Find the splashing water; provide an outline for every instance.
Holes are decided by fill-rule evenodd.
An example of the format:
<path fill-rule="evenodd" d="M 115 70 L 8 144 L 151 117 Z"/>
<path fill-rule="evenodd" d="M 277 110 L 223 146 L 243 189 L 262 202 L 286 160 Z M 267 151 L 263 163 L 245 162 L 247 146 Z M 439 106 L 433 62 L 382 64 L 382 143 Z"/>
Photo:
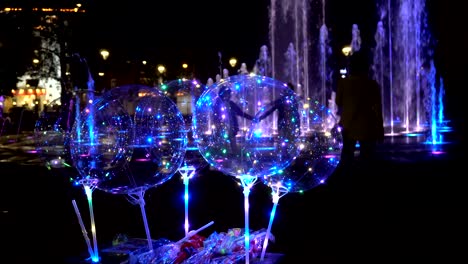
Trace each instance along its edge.
<path fill-rule="evenodd" d="M 380 83 L 382 91 L 382 106 L 385 126 L 390 130 L 388 134 L 430 131 L 429 141 L 436 143 L 441 141 L 441 136 L 437 134 L 439 130 L 439 126 L 445 123 L 443 111 L 443 81 L 436 78 L 436 71 L 433 61 L 432 40 L 427 25 L 427 18 L 425 0 L 385 0 L 380 3 L 380 19 L 377 24 L 375 36 L 376 45 L 374 51 L 373 71 L 375 79 Z"/>
<path fill-rule="evenodd" d="M 333 75 L 328 58 L 332 55 L 332 50 L 329 44 L 329 33 L 328 28 L 325 22 L 325 6 L 326 0 L 322 0 L 318 6 L 314 5 L 308 0 L 271 0 L 269 10 L 269 30 L 271 73 L 270 77 L 284 82 L 293 84 L 295 87 L 295 92 L 309 104 L 316 102 L 321 105 L 328 105 L 333 95 L 332 87 L 333 85 L 332 77 Z M 305 132 L 311 130 L 311 124 L 305 121 L 302 128 Z M 314 24 L 320 25 L 319 27 L 309 26 Z M 306 116 L 305 120 L 310 120 Z"/>

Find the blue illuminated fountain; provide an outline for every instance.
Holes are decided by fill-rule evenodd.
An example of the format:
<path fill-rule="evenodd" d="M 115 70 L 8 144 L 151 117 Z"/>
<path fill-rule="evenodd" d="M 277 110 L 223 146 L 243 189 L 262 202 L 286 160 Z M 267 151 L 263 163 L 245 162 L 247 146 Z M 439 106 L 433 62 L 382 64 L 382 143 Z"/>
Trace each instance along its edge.
<path fill-rule="evenodd" d="M 332 50 L 330 46 L 329 33 L 325 17 L 326 0 L 321 0 L 319 4 L 312 6 L 310 0 L 271 0 L 269 11 L 269 42 L 270 70 L 267 75 L 282 81 L 292 83 L 296 88 L 296 93 L 305 99 L 318 100 L 320 105 L 327 105 L 328 100 L 332 95 L 331 69 L 329 59 L 332 54 Z"/>
<path fill-rule="evenodd" d="M 444 118 L 444 91 L 443 80 L 437 73 L 434 63 L 433 41 L 428 26 L 425 0 L 384 0 L 379 3 L 379 16 L 375 36 L 376 45 L 374 51 L 374 60 L 373 67 L 374 77 L 381 85 L 384 125 L 388 128 L 387 135 L 417 135 L 421 133 L 427 133 L 427 143 L 435 145 L 443 143 L 443 132 L 450 130 L 447 126 L 447 122 Z"/>
<path fill-rule="evenodd" d="M 373 49 L 373 77 L 381 84 L 384 124 L 388 136 L 404 135 L 421 137 L 429 144 L 435 145 L 444 143 L 443 133 L 451 130 L 444 115 L 444 88 L 443 81 L 434 64 L 434 44 L 427 21 L 426 0 L 377 0 L 379 15 L 375 35 L 375 44 L 371 45 L 365 44 Z M 306 0 L 270 0 L 269 25 L 268 70 L 264 74 L 279 80 L 292 83 L 297 87 L 296 92 L 305 99 L 317 100 L 323 106 L 333 98 L 333 81 L 329 76 L 333 76 L 329 58 L 333 55 L 329 46 L 329 34 L 325 18 L 326 8 L 326 0 L 320 1 L 316 6 Z M 353 29 L 353 40 L 349 39 L 352 45 L 355 41 Z M 356 23 L 353 27 L 359 27 Z"/>

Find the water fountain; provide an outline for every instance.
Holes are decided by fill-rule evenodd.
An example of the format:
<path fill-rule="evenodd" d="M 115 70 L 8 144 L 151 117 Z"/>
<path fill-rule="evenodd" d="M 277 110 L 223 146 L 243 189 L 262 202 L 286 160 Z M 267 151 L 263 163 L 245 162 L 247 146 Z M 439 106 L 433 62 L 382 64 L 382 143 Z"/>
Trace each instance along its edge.
<path fill-rule="evenodd" d="M 309 1 L 305 0 L 271 0 L 269 14 L 270 19 L 269 23 L 270 27 L 269 37 L 270 41 L 271 69 L 271 77 L 286 82 L 290 82 L 297 87 L 297 93 L 306 98 L 310 96 L 309 89 L 309 39 L 310 29 L 309 27 L 310 11 Z"/>
<path fill-rule="evenodd" d="M 429 141 L 436 144 L 441 138 L 437 127 L 446 123 L 443 119 L 443 81 L 436 78 L 436 71 L 433 60 L 433 51 L 431 35 L 428 29 L 425 0 L 386 0 L 379 3 L 380 19 L 377 24 L 375 36 L 376 45 L 374 49 L 374 59 L 373 68 L 374 78 L 380 83 L 382 91 L 382 103 L 384 119 L 384 124 L 387 128 L 389 136 L 401 133 L 408 134 L 412 132 L 430 131 Z"/>
<path fill-rule="evenodd" d="M 295 85 L 295 91 L 304 101 L 304 107 L 312 106 L 317 104 L 325 106 L 330 105 L 330 99 L 333 98 L 333 82 L 332 78 L 333 74 L 329 60 L 332 55 L 332 50 L 330 46 L 329 33 L 325 18 L 325 14 L 326 0 L 322 0 L 318 8 L 312 8 L 310 1 L 304 0 L 271 0 L 269 11 L 269 25 L 270 29 L 269 33 L 270 47 L 269 51 L 270 60 L 269 76 L 282 81 Z M 309 116 L 314 114 L 308 111 L 305 117 L 301 123 L 302 129 L 306 134 L 310 133 L 312 129 Z M 310 25 L 320 25 L 316 28 Z M 329 115 L 321 117 L 324 119 Z M 319 12 L 314 13 L 315 9 Z"/>
<path fill-rule="evenodd" d="M 387 135 L 410 134 L 414 132 L 420 133 L 430 131 L 429 141 L 436 142 L 441 140 L 440 127 L 447 128 L 443 112 L 444 95 L 443 80 L 431 73 L 435 67 L 433 61 L 433 43 L 428 26 L 425 0 L 378 0 L 377 5 L 380 12 L 375 35 L 375 45 L 367 45 L 373 48 L 373 76 L 381 84 L 383 114 Z M 329 46 L 328 29 L 325 18 L 326 0 L 322 0 L 319 5 L 313 7 L 308 0 L 271 0 L 269 12 L 269 59 L 262 59 L 269 62 L 269 67 L 264 74 L 285 82 L 293 83 L 296 87 L 296 92 L 306 100 L 317 101 L 322 105 L 327 105 L 333 95 L 333 79 L 329 59 L 332 55 Z M 353 23 L 351 49 L 359 49 L 361 45 L 358 25 Z"/>

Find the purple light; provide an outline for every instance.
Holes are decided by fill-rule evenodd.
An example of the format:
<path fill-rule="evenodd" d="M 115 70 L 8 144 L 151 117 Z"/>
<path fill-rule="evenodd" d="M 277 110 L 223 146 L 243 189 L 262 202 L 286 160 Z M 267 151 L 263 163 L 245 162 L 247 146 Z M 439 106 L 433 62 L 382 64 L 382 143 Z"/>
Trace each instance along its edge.
<path fill-rule="evenodd" d="M 144 158 L 139 158 L 141 159 L 135 159 L 136 162 L 146 162 L 151 160 L 147 158 L 146 159 Z"/>

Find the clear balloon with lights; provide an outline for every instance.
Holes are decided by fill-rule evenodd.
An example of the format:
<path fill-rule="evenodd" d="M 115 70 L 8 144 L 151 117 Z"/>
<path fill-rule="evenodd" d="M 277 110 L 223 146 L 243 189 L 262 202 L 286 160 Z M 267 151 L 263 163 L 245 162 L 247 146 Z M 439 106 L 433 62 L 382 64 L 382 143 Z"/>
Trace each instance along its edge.
<path fill-rule="evenodd" d="M 267 237 L 264 241 L 261 257 L 263 261 L 268 243 L 268 238 L 278 203 L 280 198 L 289 193 L 303 193 L 324 183 L 335 170 L 339 163 L 342 146 L 342 134 L 336 117 L 331 109 L 318 103 L 318 101 L 308 99 L 304 104 L 302 126 L 303 147 L 299 156 L 295 159 L 293 163 L 282 172 L 263 179 L 263 182 L 272 189 L 273 206 L 267 231 Z"/>
<path fill-rule="evenodd" d="M 35 149 L 43 164 L 50 169 L 59 169 L 67 166 L 71 166 L 71 162 L 67 158 L 69 155 L 69 149 L 67 145 L 68 131 L 67 127 L 65 127 L 62 121 L 63 117 L 63 111 L 54 111 L 45 109 L 35 123 L 34 132 Z M 52 103 L 49 105 L 53 105 L 53 101 Z"/>
<path fill-rule="evenodd" d="M 73 178 L 74 182 L 82 185 L 88 200 L 91 222 L 91 226 L 94 248 L 89 250 L 92 255 L 93 260 L 99 260 L 92 197 L 92 195 L 97 186 L 103 182 L 109 180 L 113 170 L 121 167 L 127 163 L 133 153 L 134 127 L 132 118 L 121 103 L 113 98 L 103 97 L 93 100 L 94 94 L 90 93 L 89 98 L 82 111 L 77 111 L 79 114 L 74 123 L 69 137 L 70 155 L 74 166 L 79 173 Z M 77 100 L 75 105 L 78 109 L 81 100 Z"/>
<path fill-rule="evenodd" d="M 134 129 L 134 139 L 130 145 L 133 152 L 126 165 L 111 169 L 105 180 L 99 184 L 98 189 L 115 194 L 131 194 L 163 184 L 173 176 L 181 165 L 186 151 L 187 141 L 187 133 L 185 129 L 185 122 L 181 113 L 172 100 L 157 89 L 141 85 L 128 85 L 115 88 L 104 94 L 102 98 L 108 98 L 112 101 L 118 101 L 125 109 L 128 114 L 133 117 Z"/>
<path fill-rule="evenodd" d="M 267 178 L 280 173 L 289 166 L 300 153 L 300 149 L 303 145 L 301 136 L 300 121 L 303 113 L 300 99 L 287 84 L 266 76 L 254 75 L 236 75 L 224 79 L 208 88 L 197 101 L 194 122 L 195 131 L 199 138 L 198 145 L 200 152 L 210 165 L 228 175 L 238 178 L 244 187 L 244 204 L 248 204 L 248 196 L 251 188 L 259 178 Z M 248 206 L 245 206 L 245 237 L 249 237 L 248 216 Z M 248 261 L 248 239 L 246 239 L 246 261 Z"/>
<path fill-rule="evenodd" d="M 194 111 L 196 102 L 203 92 L 205 87 L 196 79 L 177 79 L 166 82 L 160 85 L 159 89 L 174 101 L 184 118 L 187 132 L 187 145 L 183 163 L 177 171 L 181 174 L 185 192 L 184 197 L 185 197 L 184 202 L 185 216 L 184 227 L 185 235 L 188 235 L 190 227 L 188 216 L 189 191 L 189 181 L 196 176 L 198 170 L 207 166 L 207 163 L 200 154 L 197 143 L 198 138 L 192 128 L 192 114 Z"/>
<path fill-rule="evenodd" d="M 194 123 L 196 133 L 199 137 L 198 146 L 201 153 L 210 165 L 228 175 L 241 177 L 248 176 L 256 176 L 267 177 L 275 174 L 289 166 L 294 159 L 299 155 L 301 146 L 300 127 L 301 112 L 300 99 L 287 84 L 265 76 L 253 75 L 235 75 L 215 84 L 205 91 L 197 102 Z"/>
<path fill-rule="evenodd" d="M 132 118 L 121 103 L 114 98 L 102 97 L 87 105 L 74 123 L 70 136 L 70 153 L 75 167 L 79 173 L 74 181 L 89 185 L 95 185 L 108 180 L 113 170 L 121 167 L 128 162 L 133 152 L 134 128 Z"/>
<path fill-rule="evenodd" d="M 146 216 L 144 195 L 146 190 L 160 185 L 171 179 L 183 162 L 187 145 L 187 133 L 184 119 L 176 104 L 167 96 L 158 89 L 141 85 L 125 85 L 111 90 L 102 96 L 105 101 L 118 102 L 133 119 L 134 138 L 130 145 L 132 155 L 124 165 L 110 169 L 103 180 L 99 182 L 97 188 L 109 193 L 128 195 L 129 201 L 140 206 L 148 242 L 149 251 L 153 251 L 153 246 Z"/>
<path fill-rule="evenodd" d="M 205 160 L 201 156 L 198 150 L 198 146 L 197 142 L 198 138 L 193 128 L 192 123 L 193 114 L 195 107 L 197 101 L 205 89 L 205 85 L 202 85 L 197 79 L 175 79 L 177 80 L 172 80 L 165 83 L 160 86 L 160 90 L 174 102 L 184 118 L 186 126 L 188 143 L 187 141 L 187 150 L 184 159 L 184 165 L 191 166 L 198 168 L 207 165 Z"/>
<path fill-rule="evenodd" d="M 318 101 L 309 100 L 304 103 L 307 107 L 305 108 L 301 127 L 303 140 L 302 141 L 303 145 L 300 155 L 296 158 L 292 164 L 281 173 L 276 174 L 271 177 L 264 178 L 264 182 L 270 186 L 280 184 L 285 188 L 287 192 L 293 192 L 302 193 L 326 182 L 329 176 L 333 173 L 340 161 L 340 157 L 342 146 L 342 136 L 340 127 L 338 125 L 338 120 L 331 110 L 327 107 L 318 103 Z"/>

